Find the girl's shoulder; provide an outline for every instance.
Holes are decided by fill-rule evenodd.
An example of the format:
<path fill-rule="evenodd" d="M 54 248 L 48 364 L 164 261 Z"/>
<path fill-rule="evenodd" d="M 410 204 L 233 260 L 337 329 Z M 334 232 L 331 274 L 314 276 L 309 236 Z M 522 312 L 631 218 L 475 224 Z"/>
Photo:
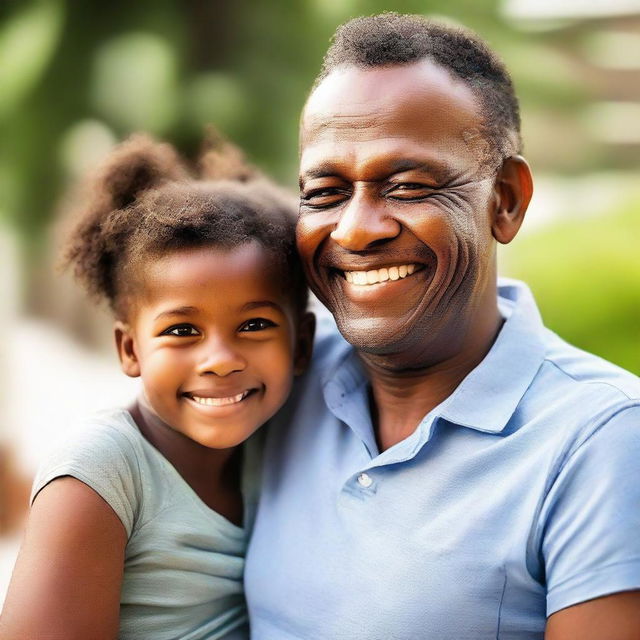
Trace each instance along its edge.
<path fill-rule="evenodd" d="M 95 414 L 75 425 L 70 432 L 53 444 L 41 463 L 32 488 L 31 499 L 32 503 L 41 489 L 57 478 L 67 476 L 76 478 L 97 492 L 114 510 L 130 535 L 139 512 L 142 495 L 141 465 L 145 462 L 143 439 L 128 411 L 124 409 L 113 409 Z"/>

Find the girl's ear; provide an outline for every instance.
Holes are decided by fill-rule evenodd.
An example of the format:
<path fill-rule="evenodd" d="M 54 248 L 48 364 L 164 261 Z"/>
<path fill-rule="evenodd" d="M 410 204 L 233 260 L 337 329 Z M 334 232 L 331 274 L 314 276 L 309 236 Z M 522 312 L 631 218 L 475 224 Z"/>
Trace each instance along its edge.
<path fill-rule="evenodd" d="M 315 315 L 310 312 L 305 312 L 299 322 L 297 329 L 296 344 L 294 356 L 294 375 L 301 375 L 307 368 L 311 359 L 313 348 L 313 343 L 315 332 Z"/>
<path fill-rule="evenodd" d="M 502 244 L 510 243 L 517 233 L 522 223 L 533 192 L 533 185 L 530 168 L 523 157 L 516 155 L 506 159 L 498 172 L 495 183 L 495 196 L 496 202 L 492 224 L 492 232 L 495 239 Z"/>
<path fill-rule="evenodd" d="M 134 340 L 131 329 L 127 324 L 117 320 L 114 325 L 114 334 L 118 355 L 121 365 L 122 370 L 127 376 L 134 377 L 139 377 L 141 373 Z"/>

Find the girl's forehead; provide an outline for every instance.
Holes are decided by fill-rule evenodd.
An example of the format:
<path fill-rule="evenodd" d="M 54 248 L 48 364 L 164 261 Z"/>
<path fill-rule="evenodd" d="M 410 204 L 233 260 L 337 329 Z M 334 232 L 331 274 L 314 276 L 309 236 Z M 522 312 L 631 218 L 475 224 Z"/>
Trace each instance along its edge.
<path fill-rule="evenodd" d="M 275 253 L 254 241 L 230 248 L 210 246 L 172 251 L 164 255 L 152 257 L 142 262 L 140 277 L 144 302 L 153 306 L 171 303 L 201 307 L 214 305 L 218 308 L 236 309 L 260 300 L 270 301 L 285 307 L 288 303 L 288 295 L 283 283 L 286 278 L 282 272 L 284 263 Z"/>

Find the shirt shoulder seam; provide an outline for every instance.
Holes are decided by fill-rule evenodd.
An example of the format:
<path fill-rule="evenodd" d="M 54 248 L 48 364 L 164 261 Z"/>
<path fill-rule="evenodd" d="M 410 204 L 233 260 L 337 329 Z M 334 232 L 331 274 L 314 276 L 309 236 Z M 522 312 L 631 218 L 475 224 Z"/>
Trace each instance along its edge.
<path fill-rule="evenodd" d="M 602 379 L 586 380 L 581 379 L 573 375 L 554 360 L 546 356 L 543 361 L 547 362 L 563 374 L 578 384 L 591 385 L 602 385 L 614 389 L 628 400 L 633 402 L 640 403 L 640 396 L 631 396 L 624 390 L 618 386 Z"/>

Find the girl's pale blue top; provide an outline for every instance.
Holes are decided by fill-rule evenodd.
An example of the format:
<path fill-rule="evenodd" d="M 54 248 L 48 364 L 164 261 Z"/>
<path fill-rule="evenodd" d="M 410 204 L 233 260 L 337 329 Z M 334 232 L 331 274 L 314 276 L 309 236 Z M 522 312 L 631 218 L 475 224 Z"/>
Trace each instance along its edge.
<path fill-rule="evenodd" d="M 220 638 L 238 640 L 248 637 L 247 618 L 242 583 L 247 536 L 246 529 L 238 527 L 205 505 L 169 462 L 144 439 L 128 411 L 119 409 L 101 413 L 91 418 L 54 450 L 40 469 L 33 487 L 32 500 L 43 487 L 57 477 L 73 476 L 91 487 L 111 506 L 122 522 L 128 536 L 121 599 L 119 639 L 124 640 L 212 640 Z M 250 518 L 254 498 L 251 489 L 251 461 L 245 459 L 246 520 Z"/>

